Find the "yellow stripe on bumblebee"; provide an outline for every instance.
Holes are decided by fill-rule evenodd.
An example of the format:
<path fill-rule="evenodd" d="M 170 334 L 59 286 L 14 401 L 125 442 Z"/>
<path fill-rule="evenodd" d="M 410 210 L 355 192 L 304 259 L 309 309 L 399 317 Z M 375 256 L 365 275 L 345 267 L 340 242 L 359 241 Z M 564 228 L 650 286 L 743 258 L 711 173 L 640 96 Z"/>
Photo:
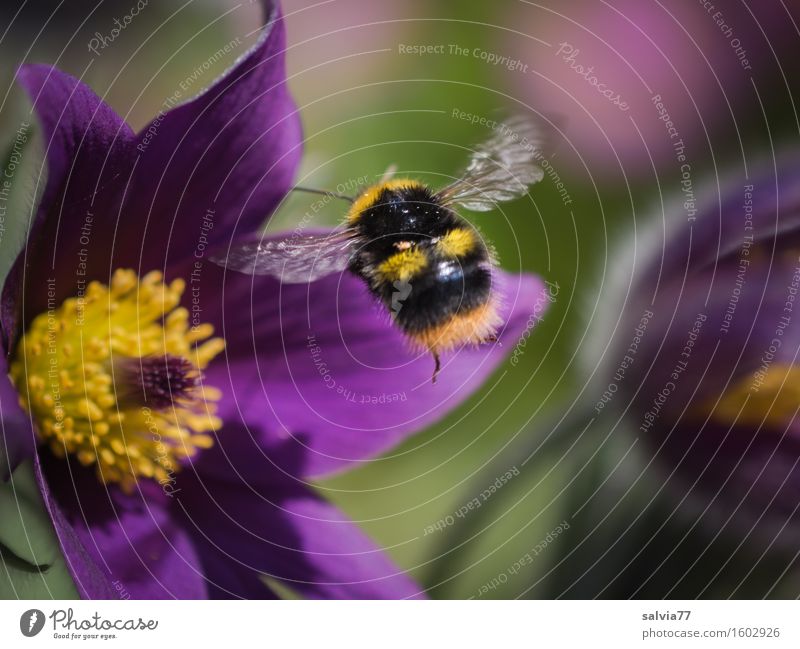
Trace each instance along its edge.
<path fill-rule="evenodd" d="M 364 211 L 376 205 L 382 193 L 387 190 L 391 191 L 408 188 L 410 189 L 423 187 L 421 183 L 415 180 L 409 179 L 395 179 L 370 186 L 356 198 L 349 210 L 346 219 L 349 224 L 352 224 L 359 219 Z"/>
<path fill-rule="evenodd" d="M 413 247 L 401 251 L 390 256 L 384 261 L 378 265 L 376 272 L 381 280 L 390 282 L 399 281 L 407 281 L 417 275 L 427 267 L 428 259 L 426 255 L 422 250 Z"/>
<path fill-rule="evenodd" d="M 437 241 L 436 245 L 439 252 L 442 256 L 455 258 L 459 257 L 463 257 L 474 251 L 476 247 L 476 239 L 475 234 L 470 227 L 459 227 L 449 231 Z"/>

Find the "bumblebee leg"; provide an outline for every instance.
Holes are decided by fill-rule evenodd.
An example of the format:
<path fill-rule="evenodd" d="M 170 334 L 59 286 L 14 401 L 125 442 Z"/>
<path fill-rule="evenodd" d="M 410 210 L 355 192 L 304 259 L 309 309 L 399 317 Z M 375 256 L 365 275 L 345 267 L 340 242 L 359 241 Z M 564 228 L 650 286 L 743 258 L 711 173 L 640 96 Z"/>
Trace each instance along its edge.
<path fill-rule="evenodd" d="M 433 350 L 431 350 L 435 363 L 434 371 L 432 377 L 432 383 L 435 384 L 437 379 L 438 374 L 441 368 L 440 358 L 437 352 Z"/>
<path fill-rule="evenodd" d="M 493 343 L 498 341 L 497 335 L 493 334 L 492 334 L 485 337 L 482 342 L 485 343 Z"/>

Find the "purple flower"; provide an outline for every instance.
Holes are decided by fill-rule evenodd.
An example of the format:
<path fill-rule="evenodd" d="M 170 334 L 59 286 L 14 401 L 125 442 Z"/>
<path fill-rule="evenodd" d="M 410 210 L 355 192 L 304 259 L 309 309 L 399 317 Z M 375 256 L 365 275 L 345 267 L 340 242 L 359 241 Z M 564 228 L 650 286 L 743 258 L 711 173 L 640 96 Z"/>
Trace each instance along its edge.
<path fill-rule="evenodd" d="M 538 278 L 498 274 L 498 289 L 504 297 L 502 338 L 511 344 L 460 350 L 447 356 L 437 385 L 430 385 L 431 359 L 414 355 L 357 278 L 346 273 L 307 285 L 282 285 L 273 279 L 230 273 L 206 261 L 214 250 L 226 250 L 232 240 L 252 236 L 289 190 L 301 152 L 300 122 L 284 80 L 284 31 L 278 7 L 268 5 L 269 21 L 257 45 L 208 90 L 192 101 L 170 107 L 137 134 L 81 82 L 47 66 L 25 66 L 17 76 L 32 98 L 47 141 L 48 180 L 27 241 L 2 289 L 2 340 L 7 377 L 0 382 L 5 478 L 23 461 L 32 460 L 38 484 L 78 591 L 83 598 L 272 597 L 264 576 L 283 583 L 306 597 L 397 598 L 420 596 L 420 590 L 355 524 L 316 494 L 306 481 L 368 460 L 445 414 L 480 386 L 521 334 L 543 288 Z"/>
<path fill-rule="evenodd" d="M 608 410 L 611 404 L 623 409 L 662 471 L 666 490 L 677 493 L 706 524 L 773 541 L 779 534 L 796 544 L 800 523 L 800 423 L 796 417 L 800 401 L 800 372 L 797 361 L 800 342 L 800 159 L 797 153 L 750 166 L 749 173 L 727 178 L 718 195 L 716 187 L 699 196 L 697 219 L 687 218 L 682 205 L 672 205 L 683 218 L 672 222 L 663 248 L 639 247 L 635 257 L 646 260 L 637 270 L 623 311 L 613 310 L 615 322 L 612 350 L 606 355 L 598 411 Z M 627 289 L 617 284 L 614 290 L 622 295 Z"/>

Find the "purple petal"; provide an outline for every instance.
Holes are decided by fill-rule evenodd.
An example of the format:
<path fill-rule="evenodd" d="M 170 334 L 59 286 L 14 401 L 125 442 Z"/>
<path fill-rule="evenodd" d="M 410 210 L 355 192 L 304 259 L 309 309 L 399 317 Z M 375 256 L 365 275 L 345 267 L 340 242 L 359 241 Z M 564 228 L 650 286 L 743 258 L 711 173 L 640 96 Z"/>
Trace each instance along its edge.
<path fill-rule="evenodd" d="M 42 198 L 42 205 L 47 208 L 63 197 L 63 205 L 84 201 L 83 212 L 92 193 L 103 189 L 99 182 L 102 170 L 108 180 L 129 169 L 134 150 L 134 133 L 124 121 L 87 86 L 77 79 L 50 66 L 37 64 L 21 66 L 16 79 L 27 90 L 45 134 L 45 151 L 48 169 L 46 188 Z M 39 213 L 39 221 L 45 214 Z"/>
<path fill-rule="evenodd" d="M 29 318 L 45 309 L 47 278 L 57 277 L 53 290 L 56 303 L 80 292 L 83 282 L 93 279 L 108 280 L 111 267 L 130 266 L 147 270 L 166 266 L 167 249 L 171 249 L 170 263 L 185 258 L 219 240 L 228 240 L 236 228 L 245 233 L 260 225 L 288 191 L 301 154 L 301 132 L 296 109 L 286 87 L 284 64 L 285 34 L 278 4 L 265 3 L 270 22 L 256 46 L 208 90 L 195 99 L 160 115 L 138 135 L 83 83 L 49 66 L 23 66 L 18 79 L 31 96 L 47 137 L 48 181 L 28 245 L 15 264 L 3 289 L 2 318 L 5 332 L 17 333 L 22 282 L 33 289 L 25 293 L 24 317 Z M 213 228 L 203 217 L 209 213 Z"/>
<path fill-rule="evenodd" d="M 120 191 L 129 175 L 135 149 L 134 134 L 117 114 L 80 81 L 50 66 L 26 65 L 19 70 L 17 79 L 29 94 L 45 134 L 45 151 L 48 166 L 46 187 L 31 229 L 27 246 L 20 254 L 6 281 L 3 291 L 3 324 L 8 336 L 14 336 L 21 306 L 17 302 L 23 280 L 31 289 L 25 293 L 25 314 L 29 318 L 46 308 L 48 278 L 59 278 L 52 284 L 56 303 L 76 293 L 79 280 L 106 273 L 117 212 L 115 206 Z M 88 252 L 83 260 L 78 257 L 82 249 Z"/>
<path fill-rule="evenodd" d="M 531 320 L 532 313 L 543 313 L 548 303 L 543 283 L 535 277 L 497 273 L 497 289 L 504 298 L 500 344 L 465 347 L 444 355 L 442 369 L 436 384 L 431 383 L 434 361 L 428 353 L 412 353 L 406 340 L 359 279 L 347 272 L 309 284 L 282 285 L 270 277 L 252 277 L 228 271 L 223 288 L 219 267 L 204 266 L 195 308 L 201 309 L 201 320 L 212 321 L 227 341 L 227 351 L 208 368 L 206 381 L 224 391 L 220 414 L 226 422 L 242 421 L 259 434 L 266 449 L 295 448 L 305 462 L 300 475 L 321 475 L 376 456 L 445 415 L 476 391 L 512 350 Z"/>
<path fill-rule="evenodd" d="M 670 396 L 655 408 L 659 415 L 653 428 L 668 431 L 679 416 L 690 417 L 697 412 L 706 412 L 726 390 L 747 380 L 768 359 L 768 364 L 793 364 L 800 344 L 800 324 L 790 317 L 788 323 L 783 321 L 789 288 L 797 282 L 798 264 L 796 257 L 784 257 L 774 263 L 754 255 L 742 274 L 738 260 L 727 260 L 712 271 L 693 274 L 683 286 L 675 282 L 661 289 L 651 305 L 648 290 L 626 306 L 626 325 L 619 330 L 626 332 L 634 330 L 645 311 L 653 312 L 638 348 L 636 365 L 620 384 L 620 404 L 633 400 L 640 415 L 654 410 L 654 401 L 667 386 Z M 680 366 L 679 381 L 673 375 L 679 362 L 685 364 Z M 620 339 L 626 348 L 630 341 Z"/>
<path fill-rule="evenodd" d="M 301 154 L 301 129 L 298 114 L 285 82 L 285 28 L 278 3 L 264 2 L 267 23 L 257 45 L 212 86 L 198 97 L 159 116 L 138 135 L 139 158 L 124 213 L 129 216 L 121 224 L 122 241 L 134 241 L 139 245 L 122 247 L 117 252 L 117 264 L 164 268 L 167 247 L 172 263 L 232 237 L 234 229 L 243 235 L 259 227 L 289 191 Z M 209 214 L 212 227 L 202 217 Z"/>
<path fill-rule="evenodd" d="M 703 518 L 704 526 L 720 526 L 738 530 L 742 536 L 751 534 L 765 545 L 795 549 L 800 538 L 797 525 L 800 520 L 800 460 L 800 443 L 793 433 L 750 426 L 727 427 L 711 422 L 701 427 L 681 425 L 665 438 L 649 438 L 648 444 L 657 449 L 659 462 L 676 471 L 676 484 L 671 486 L 684 497 L 689 489 L 689 502 Z"/>
<path fill-rule="evenodd" d="M 0 360 L 0 426 L 0 481 L 7 481 L 14 469 L 25 459 L 31 457 L 35 454 L 36 441 L 29 415 L 19 406 L 19 396 L 16 389 L 7 376 L 7 367 L 4 355 Z"/>
<path fill-rule="evenodd" d="M 236 481 L 232 475 L 224 480 L 209 478 L 201 474 L 191 474 L 189 468 L 181 479 L 182 491 L 176 495 L 176 503 L 186 512 L 186 530 L 191 530 L 210 579 L 220 580 L 212 583 L 214 595 L 225 597 L 267 597 L 273 594 L 258 582 L 259 573 L 280 581 L 306 598 L 343 599 L 400 599 L 420 596 L 420 588 L 408 577 L 351 521 L 335 507 L 320 498 L 304 485 L 286 480 L 268 490 L 258 489 L 246 481 Z M 235 467 L 256 466 L 251 454 L 233 458 Z M 262 472 L 271 470 L 269 463 L 263 462 Z"/>
<path fill-rule="evenodd" d="M 127 496 L 111 485 L 107 490 L 98 482 L 93 470 L 83 467 L 76 462 L 55 458 L 43 451 L 41 486 L 69 567 L 82 595 L 89 598 L 178 599 L 206 598 L 207 593 L 198 558 L 189 537 L 169 513 L 168 499 L 157 483 L 146 480 L 139 481 L 140 490 Z"/>
<path fill-rule="evenodd" d="M 60 506 L 54 498 L 42 469 L 42 466 L 37 456 L 34 466 L 36 478 L 47 510 L 53 522 L 56 533 L 70 573 L 76 585 L 79 595 L 84 599 L 116 599 L 116 593 L 108 576 L 87 550 L 81 539 L 65 516 Z"/>
<path fill-rule="evenodd" d="M 800 219 L 800 160 L 780 167 L 778 180 L 762 168 L 754 173 L 751 216 L 744 210 L 743 182 L 726 193 L 719 215 L 708 209 L 693 227 L 692 247 L 686 230 L 667 249 L 665 259 L 672 265 L 657 293 L 653 272 L 635 287 L 632 300 L 626 303 L 616 349 L 606 356 L 615 366 L 624 356 L 638 327 L 636 362 L 619 381 L 615 404 L 625 409 L 663 471 L 676 473 L 674 493 L 696 508 L 705 525 L 726 525 L 748 534 L 752 526 L 762 539 L 787 541 L 796 547 L 800 432 L 797 420 L 781 422 L 782 405 L 793 403 L 789 384 L 779 391 L 766 378 L 774 368 L 779 378 L 788 366 L 795 366 L 800 348 L 800 322 L 795 317 L 800 269 L 797 255 Z M 748 400 L 773 398 L 768 419 L 758 406 L 747 408 Z M 645 312 L 650 312 L 649 322 L 639 325 Z M 715 260 L 718 240 L 722 256 Z M 780 528 L 790 521 L 784 534 Z"/>
<path fill-rule="evenodd" d="M 726 178 L 719 187 L 708 184 L 697 188 L 696 200 L 689 205 L 697 210 L 692 220 L 686 220 L 687 209 L 682 203 L 695 199 L 695 193 L 681 195 L 680 202 L 668 206 L 672 213 L 681 212 L 684 218 L 668 220 L 667 241 L 660 264 L 654 263 L 644 278 L 645 285 L 655 288 L 657 277 L 667 283 L 681 277 L 684 269 L 688 267 L 692 273 L 710 269 L 727 259 L 738 258 L 740 249 L 747 237 L 753 246 L 771 255 L 773 246 L 778 250 L 794 250 L 800 242 L 800 155 L 787 154 L 772 162 L 764 160 L 754 166 L 749 178 L 744 173 Z"/>

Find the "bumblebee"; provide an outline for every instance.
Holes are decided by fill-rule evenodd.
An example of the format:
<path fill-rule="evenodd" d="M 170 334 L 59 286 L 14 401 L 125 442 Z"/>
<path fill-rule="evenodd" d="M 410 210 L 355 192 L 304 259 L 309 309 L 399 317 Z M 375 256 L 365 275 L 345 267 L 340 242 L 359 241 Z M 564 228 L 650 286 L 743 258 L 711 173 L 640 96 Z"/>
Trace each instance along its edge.
<path fill-rule="evenodd" d="M 496 256 L 476 229 L 453 209 L 457 207 L 472 211 L 490 211 L 499 203 L 526 195 L 529 186 L 541 180 L 544 174 L 536 160 L 541 144 L 541 129 L 525 118 L 517 117 L 498 125 L 492 137 L 474 149 L 468 164 L 456 181 L 437 191 L 416 180 L 392 178 L 391 172 L 355 197 L 299 187 L 294 188 L 340 198 L 352 203 L 341 226 L 324 235 L 289 234 L 284 238 L 233 246 L 224 257 L 211 258 L 217 263 L 232 270 L 259 275 L 271 275 L 286 283 L 308 283 L 337 272 L 348 271 L 360 277 L 393 318 L 415 349 L 430 352 L 434 360 L 433 382 L 440 370 L 440 353 L 465 344 L 479 344 L 494 341 L 501 322 L 498 312 L 498 297 L 492 287 L 492 270 L 497 264 Z"/>

